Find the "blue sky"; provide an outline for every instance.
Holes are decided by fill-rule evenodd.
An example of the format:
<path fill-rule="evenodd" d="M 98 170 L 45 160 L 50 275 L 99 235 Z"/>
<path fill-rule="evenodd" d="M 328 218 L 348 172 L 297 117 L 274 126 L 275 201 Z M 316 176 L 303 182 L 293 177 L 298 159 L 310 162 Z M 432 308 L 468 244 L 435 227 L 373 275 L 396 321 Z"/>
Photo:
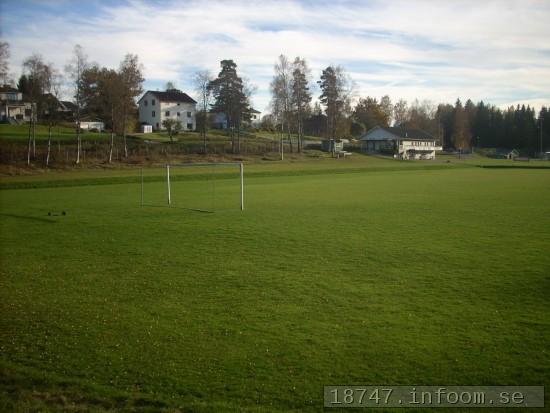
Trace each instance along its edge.
<path fill-rule="evenodd" d="M 237 62 L 240 73 L 258 88 L 252 101 L 263 112 L 268 111 L 270 82 L 276 57 L 282 53 L 291 58 L 301 56 L 309 62 L 314 95 L 319 95 L 314 85 L 324 67 L 330 64 L 342 65 L 356 83 L 356 96 L 381 96 L 387 94 L 395 101 L 399 99 L 454 103 L 457 98 L 481 100 L 501 106 L 524 103 L 537 107 L 550 104 L 550 2 L 541 0 L 370 1 L 266 1 L 254 2 L 232 1 L 177 1 L 173 0 L 141 1 L 0 0 L 0 37 L 11 46 L 10 70 L 16 79 L 21 73 L 21 63 L 25 57 L 37 52 L 61 70 L 68 61 L 75 43 L 82 45 L 90 60 L 109 67 L 116 67 L 126 53 L 136 53 L 145 67 L 146 89 L 160 89 L 169 80 L 182 89 L 193 95 L 191 78 L 196 70 L 207 69 L 217 75 L 220 60 L 230 58 Z"/>

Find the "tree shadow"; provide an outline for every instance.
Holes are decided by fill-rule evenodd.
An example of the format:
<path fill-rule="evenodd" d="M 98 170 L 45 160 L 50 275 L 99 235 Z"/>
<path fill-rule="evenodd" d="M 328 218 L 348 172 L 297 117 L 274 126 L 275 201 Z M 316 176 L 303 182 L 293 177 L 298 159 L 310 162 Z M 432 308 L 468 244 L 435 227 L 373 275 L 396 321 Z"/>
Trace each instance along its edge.
<path fill-rule="evenodd" d="M 46 223 L 55 223 L 58 222 L 52 219 L 38 217 L 28 216 L 4 213 L 0 213 L 0 216 L 4 216 L 6 217 L 20 219 L 30 221 Z"/>

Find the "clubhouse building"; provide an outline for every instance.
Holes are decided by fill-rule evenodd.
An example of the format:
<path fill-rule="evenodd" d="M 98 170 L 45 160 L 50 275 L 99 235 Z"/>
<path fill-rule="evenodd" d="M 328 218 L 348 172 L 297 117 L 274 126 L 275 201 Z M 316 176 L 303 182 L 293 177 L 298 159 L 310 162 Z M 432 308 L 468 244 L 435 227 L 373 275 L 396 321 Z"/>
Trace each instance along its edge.
<path fill-rule="evenodd" d="M 376 126 L 363 135 L 360 139 L 362 152 L 369 153 L 393 154 L 398 159 L 410 160 L 417 159 L 422 159 L 431 160 L 435 159 L 436 151 L 442 150 L 442 147 L 436 145 L 436 138 L 426 132 L 420 130 L 396 127 L 384 127 Z"/>

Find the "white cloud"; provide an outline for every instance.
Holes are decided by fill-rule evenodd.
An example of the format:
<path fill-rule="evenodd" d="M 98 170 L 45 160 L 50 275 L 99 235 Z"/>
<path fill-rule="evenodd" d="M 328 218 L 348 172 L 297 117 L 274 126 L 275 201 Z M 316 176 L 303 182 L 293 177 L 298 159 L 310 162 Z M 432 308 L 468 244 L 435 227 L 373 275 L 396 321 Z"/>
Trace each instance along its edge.
<path fill-rule="evenodd" d="M 550 34 L 550 3 L 533 0 L 509 1 L 426 1 L 318 2 L 268 1 L 255 3 L 231 1 L 164 1 L 160 3 L 133 0 L 122 4 L 102 3 L 94 16 L 57 5 L 58 14 L 46 11 L 26 12 L 32 17 L 19 20 L 14 16 L 3 18 L 6 36 L 12 47 L 12 70 L 34 51 L 39 52 L 61 69 L 69 58 L 74 44 L 82 44 L 92 60 L 115 68 L 126 52 L 137 53 L 145 66 L 146 87 L 156 88 L 170 79 L 190 92 L 192 73 L 202 67 L 217 73 L 220 59 L 231 58 L 236 61 L 242 74 L 259 87 L 253 103 L 264 111 L 269 103 L 268 88 L 274 62 L 279 54 L 304 57 L 310 62 L 314 79 L 327 64 L 341 64 L 352 74 L 361 95 L 381 96 L 388 93 L 395 101 L 401 97 L 411 101 L 415 98 L 453 103 L 457 97 L 488 101 L 503 106 L 519 102 L 531 103 L 538 107 L 550 104 L 550 45 L 547 41 Z"/>

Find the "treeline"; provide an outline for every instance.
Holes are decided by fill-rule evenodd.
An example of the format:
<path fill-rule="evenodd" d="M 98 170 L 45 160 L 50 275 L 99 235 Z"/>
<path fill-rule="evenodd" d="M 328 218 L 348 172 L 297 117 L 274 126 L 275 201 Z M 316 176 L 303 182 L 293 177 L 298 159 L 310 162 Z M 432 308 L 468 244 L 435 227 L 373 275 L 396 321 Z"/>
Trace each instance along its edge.
<path fill-rule="evenodd" d="M 117 70 L 99 66 L 95 63 L 91 63 L 81 47 L 76 45 L 72 57 L 65 67 L 63 74 L 50 63 L 45 63 L 41 55 L 35 54 L 26 59 L 23 64 L 23 73 L 17 82 L 17 88 L 32 104 L 32 113 L 29 125 L 29 147 L 27 163 L 31 162 L 31 151 L 33 157 L 35 152 L 35 122 L 47 123 L 50 129 L 61 122 L 69 120 L 78 126 L 84 117 L 101 119 L 111 133 L 108 162 L 112 161 L 115 142 L 115 135 L 122 136 L 122 142 L 124 157 L 128 156 L 126 136 L 128 131 L 133 131 L 137 122 L 137 108 L 135 100 L 143 91 L 142 86 L 144 79 L 142 73 L 143 69 L 137 55 L 127 54 L 121 62 Z M 67 120 L 67 114 L 59 110 L 61 85 L 65 82 L 69 84 L 73 93 L 73 109 Z M 81 153 L 81 130 L 76 126 L 75 131 L 77 144 L 76 163 L 80 163 Z M 52 144 L 49 139 L 48 148 Z"/>
<path fill-rule="evenodd" d="M 307 61 L 299 56 L 291 60 L 281 54 L 274 66 L 274 74 L 270 87 L 271 96 L 270 113 L 262 118 L 261 129 L 280 132 L 281 146 L 284 138 L 291 151 L 301 152 L 304 147 L 304 136 L 311 136 L 332 138 L 357 138 L 375 126 L 397 126 L 420 129 L 432 134 L 447 149 L 467 150 L 473 147 L 514 148 L 530 155 L 546 150 L 550 134 L 550 116 L 548 107 L 543 107 L 537 114 L 531 106 L 520 105 L 503 110 L 482 101 L 475 104 L 470 98 L 463 104 L 459 98 L 454 105 L 416 100 L 410 104 L 403 99 L 393 102 L 388 95 L 380 98 L 357 96 L 355 83 L 341 66 L 330 65 L 323 70 L 318 80 L 313 80 Z M 89 61 L 82 48 L 77 45 L 71 59 L 62 72 L 44 61 L 42 56 L 35 54 L 24 61 L 23 72 L 16 86 L 32 103 L 32 120 L 29 125 L 28 164 L 35 153 L 34 126 L 36 122 L 48 123 L 51 127 L 63 120 L 57 108 L 62 85 L 70 84 L 75 109 L 71 120 L 78 126 L 83 116 L 100 118 L 111 133 L 108 161 L 112 160 L 115 136 L 122 136 L 124 158 L 128 156 L 126 133 L 137 129 L 138 115 L 136 99 L 143 91 L 143 69 L 137 55 L 127 54 L 116 69 L 102 67 Z M 197 128 L 202 137 L 202 153 L 207 153 L 207 136 L 213 113 L 224 114 L 233 153 L 240 153 L 242 131 L 250 127 L 251 111 L 250 98 L 255 89 L 248 80 L 238 74 L 237 65 L 232 59 L 220 61 L 220 70 L 216 78 L 207 71 L 197 72 L 193 78 L 197 101 Z M 4 41 L 0 46 L 0 77 L 6 82 L 9 48 Z M 181 127 L 177 120 L 169 119 L 162 123 L 170 136 Z M 76 127 L 75 134 L 77 144 L 76 163 L 80 162 L 80 129 Z M 174 89 L 174 85 L 168 81 L 166 89 Z"/>
<path fill-rule="evenodd" d="M 502 148 L 514 148 L 532 156 L 545 149 L 550 137 L 550 119 L 549 108 L 543 106 L 538 114 L 530 106 L 520 105 L 504 110 L 481 101 L 475 104 L 469 98 L 464 105 L 459 98 L 453 105 L 443 103 L 436 105 L 429 101 L 415 101 L 410 104 L 402 98 L 393 104 L 389 96 L 384 96 L 380 99 L 369 97 L 355 99 L 355 85 L 342 67 L 331 65 L 324 69 L 317 83 L 320 90 L 318 101 L 311 105 L 313 95 L 311 91 L 312 81 L 307 61 L 297 56 L 291 64 L 286 56 L 280 55 L 274 67 L 274 75 L 271 85 L 271 114 L 264 117 L 262 124 L 263 129 L 277 130 L 292 144 L 293 134 L 296 138 L 298 152 L 301 148 L 304 135 L 333 138 L 357 138 L 375 126 L 398 126 L 424 130 L 438 139 L 441 145 L 448 149 L 467 150 L 473 147 Z"/>

